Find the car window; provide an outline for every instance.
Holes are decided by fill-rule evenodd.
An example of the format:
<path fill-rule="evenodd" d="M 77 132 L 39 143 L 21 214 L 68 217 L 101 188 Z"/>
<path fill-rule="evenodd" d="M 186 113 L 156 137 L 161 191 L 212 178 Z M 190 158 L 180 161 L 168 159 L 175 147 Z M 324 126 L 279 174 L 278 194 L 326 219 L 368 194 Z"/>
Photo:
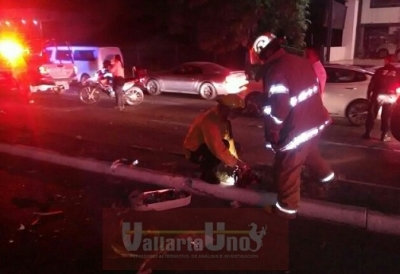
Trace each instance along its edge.
<path fill-rule="evenodd" d="M 94 50 L 75 50 L 74 53 L 74 60 L 79 61 L 95 61 L 96 59 Z"/>
<path fill-rule="evenodd" d="M 173 75 L 174 74 L 179 74 L 177 75 L 184 74 L 184 66 L 180 66 L 175 68 L 172 70 Z"/>
<path fill-rule="evenodd" d="M 183 65 L 181 66 L 176 68 L 172 70 L 173 75 L 174 74 L 183 75 L 193 75 L 202 74 L 202 69 L 199 67 L 191 65 Z"/>
<path fill-rule="evenodd" d="M 72 56 L 71 57 L 72 53 L 70 50 L 57 50 L 56 53 L 56 59 L 59 60 L 66 61 L 70 61 Z"/>
<path fill-rule="evenodd" d="M 195 75 L 202 74 L 202 69 L 199 67 L 191 65 L 187 66 L 185 66 L 184 71 L 185 69 L 184 74 L 187 75 Z"/>
<path fill-rule="evenodd" d="M 326 68 L 327 76 L 327 83 L 348 83 L 365 81 L 367 78 L 365 74 L 364 73 L 353 70 L 348 69 L 332 68 Z"/>
<path fill-rule="evenodd" d="M 221 74 L 223 75 L 231 73 L 229 72 L 231 71 L 227 68 L 217 64 L 210 63 L 210 64 L 205 65 L 204 68 L 206 74 Z"/>

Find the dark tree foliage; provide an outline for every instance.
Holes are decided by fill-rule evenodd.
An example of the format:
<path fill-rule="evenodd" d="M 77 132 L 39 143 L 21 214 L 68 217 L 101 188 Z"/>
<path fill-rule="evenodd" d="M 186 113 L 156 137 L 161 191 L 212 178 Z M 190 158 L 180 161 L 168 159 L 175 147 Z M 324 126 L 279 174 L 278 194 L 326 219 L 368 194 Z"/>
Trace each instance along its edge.
<path fill-rule="evenodd" d="M 256 36 L 267 31 L 284 34 L 287 38 L 290 45 L 297 47 L 302 47 L 304 43 L 304 38 L 305 32 L 309 23 L 307 19 L 309 0 L 168 0 L 170 11 L 169 30 L 171 34 L 178 35 L 184 35 L 189 39 L 198 43 L 200 48 L 204 50 L 216 53 L 225 53 L 236 49 L 240 47 L 250 45 Z"/>

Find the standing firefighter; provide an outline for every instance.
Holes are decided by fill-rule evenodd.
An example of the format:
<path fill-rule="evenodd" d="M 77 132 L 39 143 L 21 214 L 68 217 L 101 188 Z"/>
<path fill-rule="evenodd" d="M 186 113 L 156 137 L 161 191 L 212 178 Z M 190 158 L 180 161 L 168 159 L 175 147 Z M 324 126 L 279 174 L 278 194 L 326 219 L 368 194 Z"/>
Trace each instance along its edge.
<path fill-rule="evenodd" d="M 277 189 L 277 202 L 274 206 L 265 208 L 271 212 L 287 218 L 295 218 L 300 200 L 300 176 L 303 164 L 315 173 L 319 180 L 324 186 L 333 180 L 335 176 L 328 164 L 321 156 L 317 147 L 320 134 L 330 122 L 330 118 L 326 109 L 324 108 L 320 94 L 320 87 L 314 69 L 307 59 L 286 53 L 281 47 L 278 38 L 269 32 L 257 38 L 249 52 L 250 63 L 254 65 L 261 64 L 261 68 L 265 99 L 264 116 L 264 123 L 266 143 L 266 147 L 271 149 L 275 152 L 274 171 L 274 179 Z"/>
<path fill-rule="evenodd" d="M 385 66 L 381 68 L 377 69 L 370 82 L 367 93 L 367 98 L 369 101 L 369 105 L 368 114 L 365 126 L 366 130 L 362 137 L 365 139 L 371 139 L 370 135 L 374 125 L 374 121 L 376 118 L 379 110 L 382 106 L 381 125 L 381 141 L 390 141 L 390 137 L 388 136 L 389 126 L 389 122 L 393 106 L 397 99 L 396 87 L 398 87 L 399 77 L 395 66 L 391 63 L 391 59 L 388 57 L 385 61 Z"/>

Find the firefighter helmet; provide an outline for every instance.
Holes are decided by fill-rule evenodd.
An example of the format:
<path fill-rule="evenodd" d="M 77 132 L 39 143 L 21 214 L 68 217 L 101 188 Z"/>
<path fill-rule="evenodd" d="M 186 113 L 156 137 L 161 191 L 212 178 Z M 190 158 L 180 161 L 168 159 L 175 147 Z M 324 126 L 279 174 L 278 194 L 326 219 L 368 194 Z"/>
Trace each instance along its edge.
<path fill-rule="evenodd" d="M 260 63 L 260 60 L 263 52 L 271 45 L 276 44 L 277 41 L 279 44 L 277 37 L 272 33 L 268 32 L 259 36 L 254 42 L 249 52 L 250 63 L 254 65 Z"/>
<path fill-rule="evenodd" d="M 222 105 L 235 109 L 240 108 L 244 108 L 245 106 L 244 100 L 242 98 L 235 94 L 230 94 L 226 95 L 220 95 L 216 97 L 217 102 Z"/>

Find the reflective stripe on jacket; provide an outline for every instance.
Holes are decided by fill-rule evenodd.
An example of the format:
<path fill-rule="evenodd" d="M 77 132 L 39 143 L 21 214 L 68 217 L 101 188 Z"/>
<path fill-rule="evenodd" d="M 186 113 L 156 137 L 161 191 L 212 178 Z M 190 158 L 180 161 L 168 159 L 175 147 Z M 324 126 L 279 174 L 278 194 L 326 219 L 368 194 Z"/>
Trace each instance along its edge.
<path fill-rule="evenodd" d="M 323 105 L 320 93 L 320 87 L 313 66 L 304 58 L 286 53 L 282 48 L 271 57 L 265 65 L 268 69 L 263 78 L 264 84 L 264 92 L 267 98 L 266 106 L 264 110 L 265 116 L 265 137 L 267 142 L 282 151 L 295 149 L 301 144 L 317 136 L 330 122 L 329 114 Z"/>
<path fill-rule="evenodd" d="M 220 118 L 216 107 L 198 116 L 190 128 L 183 145 L 186 152 L 193 152 L 197 150 L 199 146 L 205 143 L 213 154 L 225 164 L 229 166 L 235 166 L 237 163 L 237 154 L 232 137 L 229 132 L 229 122 L 224 121 Z M 229 150 L 225 145 L 223 141 L 224 139 L 228 141 L 230 145 Z"/>

